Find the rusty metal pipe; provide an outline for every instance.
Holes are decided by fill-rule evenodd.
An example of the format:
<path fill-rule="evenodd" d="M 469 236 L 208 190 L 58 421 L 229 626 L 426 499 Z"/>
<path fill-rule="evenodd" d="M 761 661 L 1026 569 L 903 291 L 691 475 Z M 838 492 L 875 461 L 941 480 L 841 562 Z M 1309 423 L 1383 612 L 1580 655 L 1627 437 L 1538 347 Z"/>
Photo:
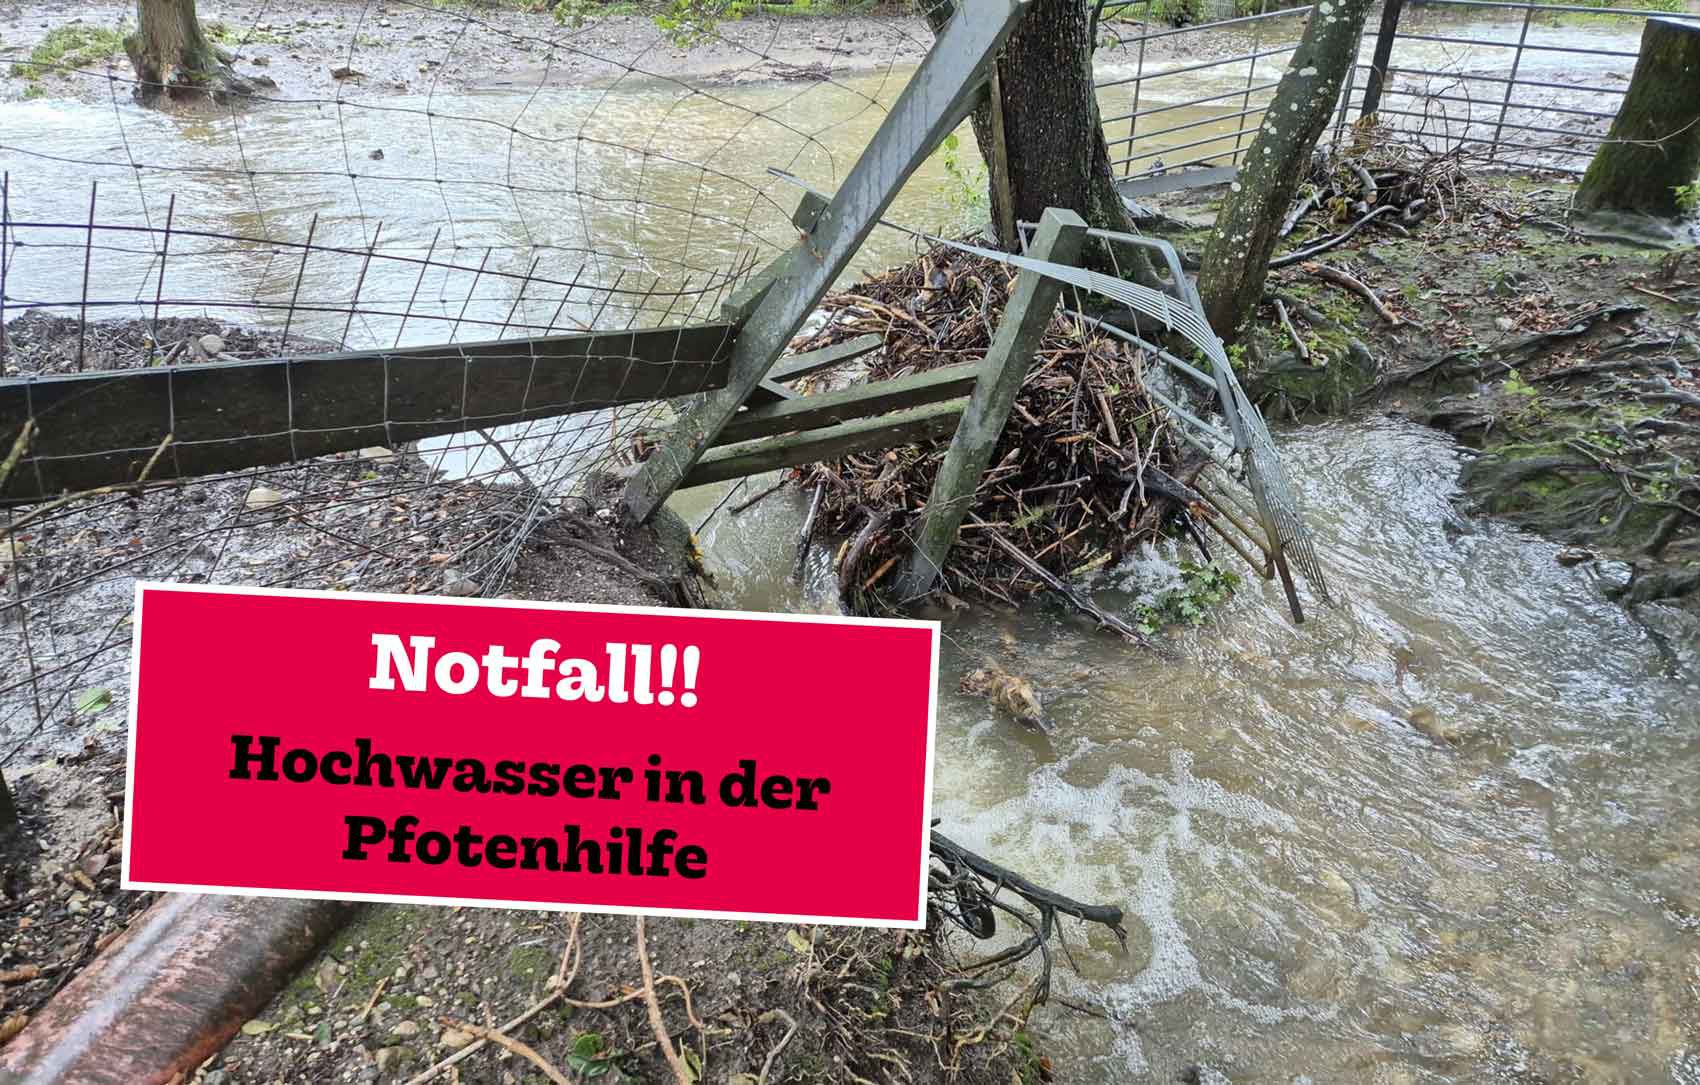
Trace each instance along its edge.
<path fill-rule="evenodd" d="M 353 908 L 342 902 L 168 893 L 152 906 L 65 987 L 0 1054 L 0 1085 L 162 1085 L 178 1072 L 187 1073 L 217 1051 L 290 978 L 305 959 L 345 922 Z"/>

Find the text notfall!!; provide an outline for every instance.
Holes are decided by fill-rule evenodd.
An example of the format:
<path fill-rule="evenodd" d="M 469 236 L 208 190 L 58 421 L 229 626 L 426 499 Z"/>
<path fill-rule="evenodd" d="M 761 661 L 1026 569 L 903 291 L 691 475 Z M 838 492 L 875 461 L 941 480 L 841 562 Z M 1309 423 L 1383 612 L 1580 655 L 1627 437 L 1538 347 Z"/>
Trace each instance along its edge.
<path fill-rule="evenodd" d="M 435 652 L 435 637 L 376 633 L 371 636 L 375 652 L 374 672 L 368 684 L 371 689 L 416 692 L 436 690 L 461 696 L 481 687 L 494 696 L 602 703 L 694 707 L 701 654 L 697 646 L 606 643 L 601 660 L 562 656 L 561 642 L 539 637 L 517 655 L 502 645 L 490 645 L 480 656 L 464 651 Z"/>

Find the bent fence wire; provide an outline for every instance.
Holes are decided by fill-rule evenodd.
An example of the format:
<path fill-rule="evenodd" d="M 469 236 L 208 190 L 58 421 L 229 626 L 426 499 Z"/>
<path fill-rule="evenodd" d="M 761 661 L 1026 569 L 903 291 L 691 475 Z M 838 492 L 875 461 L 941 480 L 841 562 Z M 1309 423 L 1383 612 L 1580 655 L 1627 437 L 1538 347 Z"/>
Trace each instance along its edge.
<path fill-rule="evenodd" d="M 722 65 L 712 76 L 682 77 L 671 45 L 654 34 L 555 23 L 398 0 L 338 7 L 349 37 L 319 80 L 179 113 L 141 108 L 125 60 L 36 71 L 50 96 L 0 103 L 0 416 L 7 424 L 0 449 L 0 765 L 61 750 L 72 737 L 122 728 L 132 586 L 139 579 L 371 590 L 498 594 L 513 572 L 531 527 L 565 504 L 584 478 L 634 460 L 642 440 L 670 418 L 664 399 L 722 384 L 731 328 L 719 319 L 720 301 L 750 272 L 794 242 L 794 194 L 765 172 L 770 165 L 839 181 L 930 43 L 909 23 L 840 25 L 803 75 L 777 47 L 780 22 L 725 22 L 710 37 Z M 386 14 L 436 44 L 418 79 L 403 87 L 358 76 L 365 35 Z M 479 70 L 493 50 L 527 58 L 510 87 L 483 92 L 455 73 Z M 220 36 L 244 66 L 270 34 L 259 17 Z M 101 421 L 70 434 L 55 425 L 55 409 L 78 397 Z M 550 361 L 584 358 L 569 382 Z M 396 358 L 409 359 L 407 382 L 391 372 Z"/>
<path fill-rule="evenodd" d="M 1629 82 L 1646 18 L 1696 18 L 1700 14 L 1640 9 L 1521 3 L 1504 0 L 1426 0 L 1404 4 L 1389 42 L 1389 60 L 1375 113 L 1382 123 L 1432 153 L 1466 154 L 1488 166 L 1581 174 L 1604 138 Z M 1151 184 L 1169 172 L 1199 171 L 1158 185 L 1216 181 L 1247 154 L 1304 26 L 1309 6 L 1175 28 L 1152 17 L 1168 9 L 1160 0 L 1144 0 L 1122 10 L 1139 21 L 1137 34 L 1109 25 L 1131 63 L 1100 67 L 1099 93 L 1112 162 L 1121 176 Z M 1378 13 L 1372 10 L 1360 37 L 1356 62 L 1347 75 L 1326 141 L 1339 145 L 1362 114 L 1380 28 Z"/>

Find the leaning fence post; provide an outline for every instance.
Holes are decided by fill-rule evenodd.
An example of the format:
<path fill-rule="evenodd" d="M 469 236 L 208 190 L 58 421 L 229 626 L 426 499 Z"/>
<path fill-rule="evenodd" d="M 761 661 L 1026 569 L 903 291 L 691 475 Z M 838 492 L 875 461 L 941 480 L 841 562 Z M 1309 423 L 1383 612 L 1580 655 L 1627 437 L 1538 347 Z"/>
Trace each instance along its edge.
<path fill-rule="evenodd" d="M 1055 309 L 1062 285 L 1056 280 L 1028 270 L 1019 277 L 936 479 L 916 536 L 916 545 L 897 583 L 901 599 L 913 599 L 929 591 L 939 575 L 1020 390 L 1035 351 Z M 1073 264 L 1078 257 L 1088 228 L 1079 215 L 1068 209 L 1046 209 L 1027 255 L 1038 260 Z"/>
<path fill-rule="evenodd" d="M 781 274 L 738 333 L 727 386 L 703 396 L 683 415 L 626 486 L 620 504 L 625 519 L 646 521 L 678 486 L 763 379 L 802 324 L 846 266 L 905 181 L 969 112 L 983 87 L 988 67 L 1026 9 L 1024 0 L 964 0 L 943 30 L 828 206 L 802 238 Z"/>
<path fill-rule="evenodd" d="M 1370 116 L 1377 112 L 1391 60 L 1391 54 L 1403 5 L 1403 0 L 1385 0 L 1371 65 L 1366 77 L 1366 84 L 1359 117 Z"/>

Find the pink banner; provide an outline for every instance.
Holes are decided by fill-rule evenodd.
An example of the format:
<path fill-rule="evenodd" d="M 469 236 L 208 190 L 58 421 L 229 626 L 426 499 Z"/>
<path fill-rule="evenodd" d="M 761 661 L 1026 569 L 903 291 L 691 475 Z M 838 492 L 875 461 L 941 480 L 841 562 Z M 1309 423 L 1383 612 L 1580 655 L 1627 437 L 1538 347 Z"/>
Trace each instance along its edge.
<path fill-rule="evenodd" d="M 920 927 L 924 919 L 938 624 L 927 622 L 140 584 L 135 617 L 124 887 Z"/>

